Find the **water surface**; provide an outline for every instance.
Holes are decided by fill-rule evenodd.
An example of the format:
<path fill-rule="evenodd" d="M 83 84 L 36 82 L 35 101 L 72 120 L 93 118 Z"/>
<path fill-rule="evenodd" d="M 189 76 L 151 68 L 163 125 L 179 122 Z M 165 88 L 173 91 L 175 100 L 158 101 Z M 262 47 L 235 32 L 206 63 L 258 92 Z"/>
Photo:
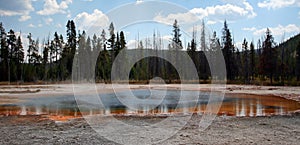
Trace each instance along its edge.
<path fill-rule="evenodd" d="M 156 98 L 145 101 L 142 101 L 143 98 L 149 98 L 151 91 L 147 90 L 134 90 L 133 94 L 142 100 L 139 102 L 134 102 L 139 108 L 135 110 L 127 107 L 119 101 L 115 94 L 100 94 L 99 98 L 104 105 L 103 107 L 99 107 L 89 96 L 84 96 L 84 99 L 78 100 L 81 105 L 79 110 L 74 96 L 41 97 L 29 98 L 23 102 L 14 104 L 8 104 L 0 105 L 0 115 L 46 115 L 57 120 L 67 118 L 78 117 L 82 115 L 82 114 L 87 115 L 101 114 L 106 115 L 122 114 L 127 115 L 129 114 L 134 115 L 153 115 L 160 114 L 183 113 L 190 113 L 192 112 L 200 114 L 204 113 L 209 99 L 209 93 L 200 92 L 198 100 L 191 99 L 190 94 L 195 94 L 195 92 L 189 91 L 168 90 L 165 97 L 156 106 L 157 102 Z M 218 115 L 239 116 L 255 116 L 278 115 L 283 115 L 296 110 L 300 110 L 300 103 L 275 96 L 264 96 L 254 95 L 236 94 L 234 95 L 225 95 L 222 105 L 219 111 Z M 182 93 L 183 100 L 179 104 L 180 94 Z M 124 92 L 123 94 L 125 97 L 128 92 Z M 219 102 L 212 102 L 212 105 L 216 104 Z"/>

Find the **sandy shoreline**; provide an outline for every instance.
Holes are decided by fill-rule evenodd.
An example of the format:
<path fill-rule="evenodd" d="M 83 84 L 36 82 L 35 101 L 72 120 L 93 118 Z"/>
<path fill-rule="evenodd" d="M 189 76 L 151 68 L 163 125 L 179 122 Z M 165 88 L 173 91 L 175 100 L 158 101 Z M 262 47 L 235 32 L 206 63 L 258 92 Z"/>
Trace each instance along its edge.
<path fill-rule="evenodd" d="M 86 84 L 53 84 L 49 85 L 0 85 L 0 100 L 1 104 L 8 103 L 14 103 L 14 101 L 19 101 L 23 98 L 40 97 L 58 96 L 67 95 L 74 95 L 74 93 L 81 93 L 85 94 L 90 93 L 112 93 L 117 90 L 121 91 L 125 89 L 125 85 L 118 85 L 115 91 L 111 84 L 98 84 L 94 85 Z M 282 97 L 288 99 L 294 100 L 300 102 L 300 87 L 271 86 L 264 86 L 242 85 L 223 85 L 201 84 L 184 84 L 182 85 L 178 84 L 158 85 L 152 84 L 151 86 L 145 85 L 130 85 L 129 87 L 132 89 L 150 89 L 148 88 L 157 89 L 164 89 L 166 88 L 171 89 L 193 90 L 206 91 L 213 91 L 222 92 L 228 94 L 240 94 L 263 95 L 273 95 Z M 8 100 L 8 98 L 13 98 L 13 100 Z"/>

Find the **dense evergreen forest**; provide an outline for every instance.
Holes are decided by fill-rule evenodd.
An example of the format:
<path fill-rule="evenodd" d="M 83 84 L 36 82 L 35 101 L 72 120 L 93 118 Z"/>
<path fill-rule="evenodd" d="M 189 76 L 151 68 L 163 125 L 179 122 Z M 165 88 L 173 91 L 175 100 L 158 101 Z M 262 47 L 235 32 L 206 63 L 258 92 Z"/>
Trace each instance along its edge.
<path fill-rule="evenodd" d="M 163 49 L 162 38 L 158 32 L 154 32 L 152 39 L 139 40 L 135 49 L 131 49 L 128 51 L 137 51 L 142 54 L 151 52 L 160 53 L 173 56 L 174 63 L 182 66 L 182 69 L 190 69 L 177 57 L 178 54 L 187 52 L 193 61 L 197 69 L 200 80 L 190 80 L 193 81 L 200 81 L 200 83 L 209 83 L 211 79 L 210 69 L 205 54 L 213 54 L 214 51 L 221 50 L 223 53 L 227 70 L 227 83 L 267 85 L 300 85 L 300 34 L 297 35 L 284 42 L 278 43 L 274 42 L 271 30 L 267 29 L 264 37 L 255 44 L 244 39 L 241 51 L 236 47 L 233 41 L 232 34 L 226 21 L 225 20 L 221 38 L 217 37 L 215 31 L 210 38 L 206 38 L 204 22 L 203 21 L 199 42 L 194 31 L 192 41 L 187 43 L 187 48 L 183 48 L 184 44 L 182 45 L 180 27 L 175 19 L 173 26 L 173 36 L 167 49 Z M 5 82 L 35 82 L 39 81 L 46 82 L 58 82 L 67 80 L 71 80 L 73 65 L 78 65 L 79 69 L 85 70 L 89 66 L 78 63 L 74 63 L 74 57 L 81 55 L 86 56 L 78 58 L 86 59 L 85 62 L 89 62 L 93 58 L 96 60 L 95 75 L 94 79 L 98 82 L 102 82 L 109 83 L 112 65 L 119 52 L 123 49 L 127 49 L 124 32 L 115 32 L 113 23 L 111 23 L 108 30 L 102 30 L 101 36 L 93 35 L 92 37 L 88 36 L 85 31 L 80 32 L 76 30 L 76 26 L 73 20 L 69 20 L 66 25 L 66 38 L 61 34 L 55 32 L 52 37 L 48 36 L 46 40 L 33 39 L 33 34 L 29 33 L 26 40 L 22 40 L 13 30 L 6 31 L 2 23 L 0 23 L 1 42 L 0 49 L 0 81 Z M 131 70 L 130 77 L 131 82 L 145 83 L 150 79 L 154 77 L 161 77 L 168 83 L 179 83 L 179 76 L 174 67 L 168 62 L 160 58 L 152 57 L 148 57 L 137 62 Z M 22 41 L 28 41 L 27 55 L 25 56 Z M 81 77 L 89 76 L 89 71 Z M 91 62 L 87 64 L 93 64 L 95 62 Z"/>

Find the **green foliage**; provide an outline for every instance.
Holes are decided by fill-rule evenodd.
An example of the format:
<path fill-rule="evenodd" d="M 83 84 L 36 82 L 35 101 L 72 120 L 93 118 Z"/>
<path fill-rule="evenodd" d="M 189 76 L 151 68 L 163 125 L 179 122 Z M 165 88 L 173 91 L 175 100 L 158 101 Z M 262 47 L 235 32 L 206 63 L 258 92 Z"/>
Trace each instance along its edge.
<path fill-rule="evenodd" d="M 244 79 L 244 83 L 247 84 L 249 83 L 249 56 L 248 43 L 246 39 L 245 38 L 242 45 L 243 49 L 243 66 L 245 66 L 241 69 L 243 69 Z"/>
<path fill-rule="evenodd" d="M 222 37 L 223 53 L 225 61 L 225 63 L 227 71 L 227 79 L 232 80 L 234 80 L 237 74 L 238 74 L 237 70 L 238 70 L 235 63 L 236 62 L 235 55 L 235 50 L 232 39 L 230 30 L 229 29 L 226 20 L 224 23 L 224 27 L 222 32 L 223 36 Z"/>
<path fill-rule="evenodd" d="M 56 32 L 52 35 L 53 39 L 49 38 L 40 45 L 39 39 L 34 39 L 31 33 L 27 36 L 29 43 L 27 50 L 27 56 L 24 56 L 24 50 L 21 38 L 16 36 L 13 30 L 6 32 L 1 22 L 0 25 L 0 70 L 0 81 L 26 81 L 30 82 L 39 80 L 56 82 L 71 79 L 73 64 L 76 69 L 81 69 L 82 74 L 79 74 L 81 78 L 90 81 L 94 79 L 98 82 L 102 82 L 109 83 L 112 65 L 116 57 L 123 49 L 127 49 L 125 35 L 123 31 L 115 32 L 113 23 L 110 24 L 108 31 L 108 40 L 104 29 L 98 37 L 96 34 L 90 37 L 83 31 L 77 34 L 75 24 L 72 20 L 68 20 L 66 27 L 66 42 L 63 36 Z M 293 37 L 286 41 L 276 45 L 269 29 L 267 29 L 265 38 L 261 42 L 259 39 L 256 50 L 253 41 L 249 45 L 246 39 L 244 39 L 241 51 L 235 48 L 232 35 L 225 20 L 221 40 L 216 35 L 216 31 L 206 42 L 205 29 L 204 22 L 202 22 L 202 28 L 199 40 L 201 44 L 197 44 L 197 35 L 195 29 L 192 35 L 192 39 L 188 44 L 186 49 L 188 54 L 196 66 L 200 80 L 189 80 L 192 82 L 209 82 L 212 77 L 220 79 L 225 79 L 217 76 L 211 76 L 210 71 L 217 62 L 214 54 L 219 50 L 223 52 L 226 66 L 228 83 L 239 83 L 263 85 L 299 85 L 300 75 L 300 34 Z M 169 46 L 169 50 L 162 50 L 162 38 L 158 32 L 154 32 L 152 43 L 148 37 L 145 41 L 138 40 L 138 45 L 136 49 L 129 50 L 125 53 L 130 53 L 137 52 L 141 55 L 145 55 L 148 53 L 158 53 L 166 56 L 170 56 L 172 64 L 160 58 L 152 57 L 145 58 L 136 63 L 131 70 L 129 78 L 132 82 L 147 82 L 154 77 L 161 77 L 168 83 L 178 83 L 180 78 L 172 63 L 184 70 L 189 68 L 180 57 L 186 51 L 181 51 L 183 47 L 181 39 L 180 28 L 176 19 L 173 25 L 173 37 Z M 121 63 L 126 63 L 131 58 L 125 58 Z M 84 70 L 95 70 L 95 78 L 91 78 L 94 72 Z M 207 56 L 212 61 L 209 67 Z M 42 51 L 40 51 L 40 46 L 42 46 Z M 96 59 L 96 63 L 91 61 Z"/>
<path fill-rule="evenodd" d="M 300 42 L 299 40 L 296 50 L 296 73 L 297 81 L 300 81 Z"/>
<path fill-rule="evenodd" d="M 256 70 L 257 72 L 256 65 L 256 55 L 255 51 L 254 44 L 255 43 L 251 42 L 250 47 L 250 57 L 249 55 L 250 59 L 249 57 L 250 61 L 249 72 L 251 79 L 251 80 L 255 80 L 254 79 L 257 73 Z"/>
<path fill-rule="evenodd" d="M 180 29 L 177 21 L 176 18 L 173 24 L 173 36 L 171 45 L 171 49 L 174 50 L 178 50 L 183 49 L 181 40 L 180 39 L 181 35 L 180 33 Z"/>
<path fill-rule="evenodd" d="M 274 71 L 275 73 L 276 71 L 277 60 L 276 58 L 277 54 L 276 53 L 275 44 L 273 36 L 271 35 L 271 31 L 268 29 L 267 28 L 265 39 L 262 45 L 262 54 L 260 62 L 260 69 L 262 70 L 262 74 L 265 75 L 267 75 L 269 77 L 271 85 L 273 82 Z"/>

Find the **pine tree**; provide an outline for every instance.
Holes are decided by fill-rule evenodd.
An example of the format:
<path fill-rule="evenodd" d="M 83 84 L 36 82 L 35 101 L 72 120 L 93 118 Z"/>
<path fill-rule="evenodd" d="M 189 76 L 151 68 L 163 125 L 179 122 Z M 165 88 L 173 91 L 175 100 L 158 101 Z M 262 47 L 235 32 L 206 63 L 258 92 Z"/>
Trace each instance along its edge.
<path fill-rule="evenodd" d="M 271 31 L 268 29 L 267 28 L 265 39 L 262 45 L 262 55 L 260 61 L 260 69 L 262 69 L 263 75 L 267 75 L 269 78 L 270 79 L 270 83 L 273 84 L 273 77 L 276 70 L 276 51 L 274 48 L 275 44 L 273 36 L 271 35 Z"/>
<path fill-rule="evenodd" d="M 29 65 L 30 64 L 36 64 L 40 63 L 40 60 L 41 58 L 39 54 L 39 42 L 38 38 L 35 42 L 32 38 L 32 36 L 30 32 L 29 35 L 27 37 L 29 40 L 29 46 L 27 54 L 28 58 Z"/>
<path fill-rule="evenodd" d="M 49 52 L 50 44 L 50 40 L 48 39 L 46 43 L 44 40 L 43 50 L 42 55 L 43 53 L 42 59 L 42 63 L 45 64 L 49 63 Z"/>
<path fill-rule="evenodd" d="M 107 48 L 112 48 L 110 49 L 115 50 L 115 44 L 116 42 L 115 41 L 116 37 L 114 31 L 114 26 L 112 22 L 109 27 L 109 31 L 110 37 L 108 40 L 109 44 L 108 43 L 109 47 Z"/>
<path fill-rule="evenodd" d="M 199 69 L 200 70 L 199 66 L 200 68 L 199 62 L 196 62 L 200 59 L 196 57 L 198 56 L 196 51 L 197 47 L 197 43 L 196 40 L 197 40 L 196 36 L 197 36 L 196 30 L 193 26 L 192 39 L 190 43 L 188 43 L 188 48 L 187 48 L 189 52 L 188 52 L 190 57 L 191 57 L 192 60 L 195 65 L 195 66 L 198 70 L 198 73 L 200 73 Z"/>
<path fill-rule="evenodd" d="M 9 49 L 9 57 L 11 61 L 14 61 L 16 58 L 15 59 L 16 55 L 16 40 L 17 42 L 16 38 L 15 33 L 12 29 L 8 32 L 8 39 L 7 37 Z"/>
<path fill-rule="evenodd" d="M 33 60 L 32 57 L 32 52 L 34 48 L 33 48 L 35 45 L 35 43 L 33 39 L 32 40 L 32 35 L 30 32 L 29 35 L 27 37 L 29 41 L 29 47 L 27 51 L 28 63 L 31 64 Z"/>
<path fill-rule="evenodd" d="M 244 69 L 242 63 L 242 59 L 241 52 L 239 50 L 238 48 L 235 54 L 235 62 L 237 66 L 240 66 L 236 68 L 235 72 L 236 74 L 234 75 L 239 76 L 243 77 L 244 74 L 242 73 L 244 72 L 243 69 Z"/>
<path fill-rule="evenodd" d="M 8 81 L 9 79 L 9 60 L 8 55 L 9 57 L 9 51 L 7 41 L 7 35 L 2 23 L 0 23 L 0 37 L 1 43 L 0 41 L 1 45 L 0 43 L 1 48 L 0 53 L 0 69 L 1 67 L 0 76 L 0 80 L 3 81 Z"/>
<path fill-rule="evenodd" d="M 37 38 L 35 42 L 35 44 L 34 48 L 35 48 L 33 52 L 33 56 L 35 61 L 34 62 L 35 65 L 41 63 L 41 56 L 39 52 L 39 38 Z"/>
<path fill-rule="evenodd" d="M 85 61 L 86 63 L 84 67 L 85 67 L 85 71 L 84 71 L 86 74 L 86 76 L 85 76 L 88 81 L 91 81 L 95 78 L 91 78 L 93 77 L 93 74 L 91 70 L 92 70 L 96 69 L 92 67 L 96 67 L 92 65 L 96 62 L 91 62 L 95 60 L 91 59 L 92 55 L 93 57 L 92 50 L 91 40 L 89 36 L 88 37 L 86 41 L 85 48 L 85 55 L 84 59 L 86 59 Z"/>
<path fill-rule="evenodd" d="M 21 38 L 19 35 L 16 42 L 16 57 L 17 73 L 17 79 L 19 80 L 23 80 L 23 70 L 24 54 L 24 50 L 22 44 Z"/>
<path fill-rule="evenodd" d="M 41 57 L 39 54 L 39 39 L 35 39 L 37 40 L 35 42 L 32 38 L 32 34 L 30 32 L 29 35 L 27 37 L 29 41 L 27 53 L 28 61 L 29 64 L 27 66 L 25 70 L 25 77 L 24 77 L 26 81 L 35 81 L 41 78 L 39 74 L 40 72 L 39 68 L 39 64 L 42 58 Z"/>
<path fill-rule="evenodd" d="M 187 51 L 190 52 L 192 51 L 191 47 L 190 42 L 188 42 L 187 47 Z"/>
<path fill-rule="evenodd" d="M 212 51 L 216 51 L 220 50 L 220 45 L 221 47 L 220 43 L 219 39 L 218 39 L 215 31 L 214 31 L 211 39 L 210 40 L 210 50 Z"/>
<path fill-rule="evenodd" d="M 122 49 L 126 48 L 126 43 L 125 36 L 123 31 L 121 31 L 120 34 L 120 45 L 121 49 Z"/>
<path fill-rule="evenodd" d="M 66 27 L 67 27 L 67 47 L 65 48 L 70 49 L 71 56 L 74 56 L 75 54 L 77 42 L 76 37 L 76 28 L 75 24 L 73 20 L 68 20 Z"/>
<path fill-rule="evenodd" d="M 262 54 L 262 44 L 260 39 L 258 39 L 257 46 L 257 51 L 258 59 L 256 60 L 258 60 L 257 64 L 258 62 L 257 67 L 256 65 L 258 75 L 260 78 L 261 80 L 263 77 L 263 72 L 261 68 L 261 64 Z"/>
<path fill-rule="evenodd" d="M 112 49 L 111 50 L 111 65 L 114 61 L 116 56 L 116 45 L 115 47 L 116 42 L 115 41 L 116 37 L 114 31 L 114 26 L 112 22 L 109 27 L 109 32 L 110 38 L 108 40 L 108 48 Z"/>
<path fill-rule="evenodd" d="M 190 45 L 191 50 L 192 52 L 196 52 L 197 47 L 196 38 L 197 40 L 196 36 L 197 34 L 195 29 L 193 27 L 193 32 L 192 39 Z"/>
<path fill-rule="evenodd" d="M 201 44 L 201 49 L 203 53 L 200 53 L 200 59 L 201 67 L 200 71 L 202 75 L 202 78 L 205 80 L 207 80 L 209 75 L 209 67 L 207 59 L 205 55 L 207 51 L 208 47 L 207 49 L 206 39 L 205 32 L 205 27 L 204 20 L 202 20 L 201 36 L 201 40 L 200 38 Z"/>
<path fill-rule="evenodd" d="M 110 70 L 110 59 L 109 54 L 107 50 L 107 48 L 106 41 L 107 43 L 106 33 L 104 29 L 103 29 L 101 34 L 100 37 L 101 43 L 103 50 L 102 52 L 101 50 L 100 57 L 100 62 L 102 78 L 104 80 L 105 84 L 109 78 Z"/>
<path fill-rule="evenodd" d="M 249 83 L 249 63 L 248 56 L 249 58 L 248 53 L 248 43 L 246 39 L 245 38 L 242 45 L 243 49 L 243 60 L 244 66 L 243 64 L 244 68 L 243 66 L 244 78 L 244 83 L 247 84 Z"/>
<path fill-rule="evenodd" d="M 299 40 L 296 50 L 296 73 L 297 81 L 300 81 L 300 42 Z"/>
<path fill-rule="evenodd" d="M 69 74 L 70 73 L 72 72 L 69 72 L 67 67 L 66 64 L 67 66 L 67 61 L 66 57 L 64 53 L 67 49 L 66 48 L 66 44 L 65 46 L 64 40 L 62 35 L 60 35 L 59 38 L 59 43 L 58 47 L 59 45 L 58 49 L 59 48 L 58 52 L 59 62 L 59 66 L 58 70 L 59 74 L 59 79 L 61 80 L 65 80 Z"/>
<path fill-rule="evenodd" d="M 171 46 L 173 50 L 180 50 L 184 47 L 182 47 L 182 43 L 180 39 L 181 36 L 180 31 L 180 29 L 177 21 L 176 18 L 173 24 L 173 37 Z"/>
<path fill-rule="evenodd" d="M 215 31 L 214 30 L 212 37 L 210 39 L 210 44 L 209 55 L 211 63 L 211 64 L 210 68 L 212 73 L 213 73 L 211 77 L 213 77 L 217 78 L 221 77 L 222 73 L 221 75 L 218 70 L 218 66 L 220 63 L 219 64 L 220 59 L 216 57 L 218 57 L 218 52 L 222 51 L 221 50 L 221 47 L 219 39 L 217 36 Z"/>
<path fill-rule="evenodd" d="M 100 38 L 97 37 L 96 34 L 94 34 L 91 41 L 92 43 L 92 51 L 91 60 L 96 61 L 91 63 L 95 64 L 95 77 L 98 82 L 100 75 L 100 68 L 101 70 L 100 63 L 100 59 L 99 54 L 101 50 L 101 43 Z"/>
<path fill-rule="evenodd" d="M 118 31 L 117 34 L 115 46 L 115 56 L 117 56 L 121 50 L 121 46 L 120 39 Z"/>
<path fill-rule="evenodd" d="M 61 42 L 59 36 L 57 32 L 55 32 L 54 35 L 54 41 L 53 39 L 54 45 L 54 52 L 55 58 L 54 62 L 56 62 L 57 63 L 61 53 Z"/>
<path fill-rule="evenodd" d="M 17 61 L 20 65 L 21 62 L 22 64 L 24 60 L 24 50 L 22 44 L 21 38 L 22 37 L 18 36 L 16 44 L 17 50 L 17 55 L 16 53 L 17 57 Z"/>
<path fill-rule="evenodd" d="M 50 41 L 48 38 L 47 42 L 44 42 L 43 50 L 42 54 L 43 54 L 42 58 L 43 70 L 44 74 L 43 75 L 43 80 L 47 80 L 48 78 L 48 74 L 47 65 L 49 62 L 49 52 L 50 42 L 48 41 Z"/>
<path fill-rule="evenodd" d="M 65 47 L 64 48 L 62 53 L 63 61 L 64 64 L 62 65 L 66 65 L 68 73 L 69 74 L 73 73 L 72 72 L 73 61 L 76 50 L 77 45 L 78 41 L 77 43 L 76 27 L 75 24 L 73 20 L 69 20 L 66 25 L 67 29 L 66 34 L 67 32 L 67 42 Z"/>
<path fill-rule="evenodd" d="M 100 47 L 98 47 L 98 39 L 96 35 L 97 34 L 94 34 L 92 40 L 91 39 L 92 44 L 92 48 L 93 52 L 97 52 L 97 50 L 100 50 Z"/>
<path fill-rule="evenodd" d="M 9 81 L 15 81 L 17 78 L 17 73 L 16 75 L 17 69 L 16 71 L 17 57 L 17 50 L 16 43 L 17 39 L 16 38 L 15 33 L 12 29 L 8 32 L 7 39 L 9 51 L 9 58 L 8 56 L 9 60 Z"/>
<path fill-rule="evenodd" d="M 254 79 L 256 73 L 256 69 L 254 68 L 256 68 L 256 64 L 255 59 L 256 61 L 255 57 L 256 53 L 255 55 L 254 43 L 252 41 L 250 44 L 250 70 L 251 80 L 255 80 Z"/>
<path fill-rule="evenodd" d="M 78 53 L 76 54 L 78 57 L 78 72 L 79 70 L 78 74 L 78 76 L 79 74 L 78 79 L 82 81 L 82 80 L 86 79 L 86 74 L 87 68 L 86 70 L 87 65 L 87 61 L 86 61 L 89 57 L 86 53 L 86 34 L 84 30 L 82 33 L 83 34 L 79 34 L 78 51 Z"/>
<path fill-rule="evenodd" d="M 101 43 L 103 50 L 106 50 L 106 41 L 107 41 L 106 37 L 106 33 L 104 29 L 103 29 L 100 36 Z"/>
<path fill-rule="evenodd" d="M 178 20 L 177 22 L 176 18 L 173 24 L 173 34 L 172 32 L 173 37 L 171 42 L 168 47 L 170 51 L 169 51 L 167 55 L 171 55 L 171 61 L 173 61 L 173 63 L 179 66 L 182 64 L 180 64 L 181 62 L 179 57 L 178 59 L 178 53 L 180 53 L 179 51 L 183 49 L 182 44 L 182 42 L 180 38 L 181 37 L 180 28 L 178 24 Z M 170 83 L 172 79 L 176 79 L 175 76 L 176 72 L 174 68 L 168 63 L 166 63 L 166 68 L 169 79 L 169 81 Z M 153 47 L 155 50 L 156 44 L 156 37 L 153 38 L 155 45 L 153 42 Z M 150 62 L 149 65 L 152 66 L 154 65 Z"/>
<path fill-rule="evenodd" d="M 196 62 L 196 60 L 195 59 L 197 46 L 196 39 L 196 31 L 193 27 L 193 31 L 192 38 L 191 42 L 188 42 L 187 49 L 191 58 L 194 62 L 195 64 Z"/>
<path fill-rule="evenodd" d="M 201 37 L 200 42 L 201 40 L 201 50 L 203 51 L 207 51 L 206 40 L 205 36 L 206 38 L 205 33 L 205 25 L 204 20 L 202 20 L 201 31 Z"/>
<path fill-rule="evenodd" d="M 223 33 L 222 40 L 223 47 L 223 51 L 225 62 L 227 73 L 227 79 L 231 80 L 235 79 L 235 70 L 236 68 L 234 54 L 234 48 L 232 40 L 231 33 L 229 29 L 226 20 L 224 23 L 224 27 L 222 33 Z"/>

